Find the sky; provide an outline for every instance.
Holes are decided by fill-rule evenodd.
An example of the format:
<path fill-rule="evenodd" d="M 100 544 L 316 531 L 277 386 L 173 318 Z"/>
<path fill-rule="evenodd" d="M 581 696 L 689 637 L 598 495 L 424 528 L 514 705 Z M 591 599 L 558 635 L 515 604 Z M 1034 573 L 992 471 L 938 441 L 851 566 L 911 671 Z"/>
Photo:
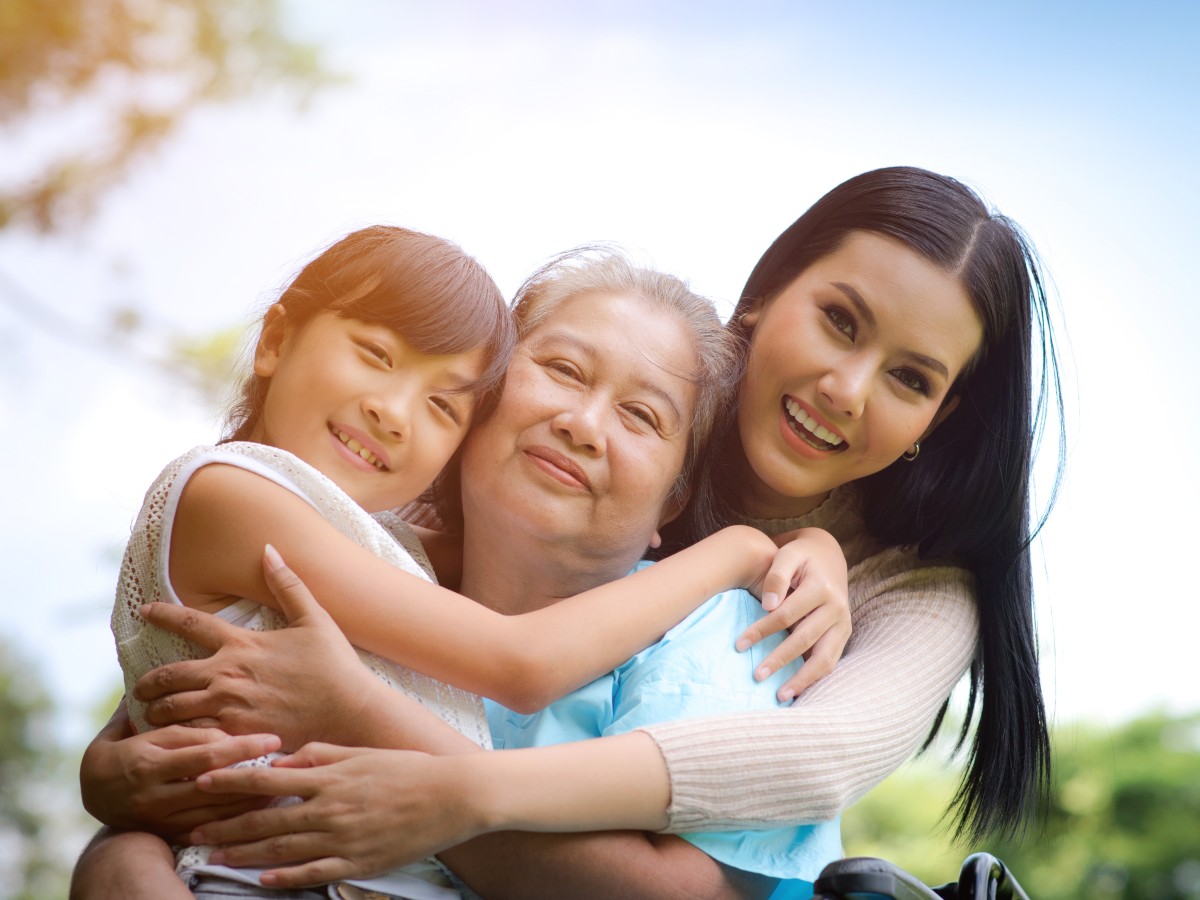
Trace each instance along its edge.
<path fill-rule="evenodd" d="M 328 66 L 345 76 L 301 108 L 283 91 L 200 111 L 108 195 L 86 223 L 49 237 L 12 229 L 0 233 L 0 413 L 14 431 L 0 446 L 0 563 L 6 576 L 0 633 L 38 672 L 60 704 L 59 726 L 66 741 L 84 740 L 95 728 L 90 713 L 120 682 L 108 622 L 119 554 L 146 488 L 168 460 L 217 436 L 221 413 L 128 352 L 103 352 L 74 334 L 104 334 L 114 308 L 134 306 L 148 325 L 142 349 L 167 330 L 201 336 L 250 321 L 309 256 L 347 231 L 376 221 L 402 224 L 454 239 L 486 265 L 508 295 L 547 256 L 581 243 L 613 240 L 730 309 L 755 261 L 774 237 L 824 192 L 851 175 L 884 165 L 915 164 L 963 179 L 1030 234 L 1052 280 L 1068 427 L 1066 479 L 1036 547 L 1038 621 L 1048 705 L 1055 722 L 1117 723 L 1149 709 L 1200 712 L 1200 682 L 1191 666 L 1199 591 L 1188 578 L 1200 489 L 1191 454 L 1199 438 L 1193 403 L 1200 376 L 1193 345 L 1200 319 L 1194 268 L 1200 183 L 1197 173 L 1200 13 L 1182 4 L 785 2 L 445 3 L 347 1 L 341 4 L 284 2 L 291 28 L 322 46 Z M 28 156 L 50 135 L 22 134 L 7 149 Z M 1049 494 L 1053 458 L 1039 463 L 1038 500 Z M 54 320 L 22 312 L 32 297 Z"/>

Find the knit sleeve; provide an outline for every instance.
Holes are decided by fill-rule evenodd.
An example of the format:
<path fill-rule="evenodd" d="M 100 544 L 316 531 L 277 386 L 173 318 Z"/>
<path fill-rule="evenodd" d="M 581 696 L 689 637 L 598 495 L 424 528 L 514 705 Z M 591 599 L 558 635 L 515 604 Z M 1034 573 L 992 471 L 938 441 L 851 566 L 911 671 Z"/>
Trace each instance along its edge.
<path fill-rule="evenodd" d="M 655 740 L 667 764 L 671 787 L 668 832 L 739 829 L 821 821 L 836 816 L 899 767 L 921 745 L 941 707 L 969 665 L 975 650 L 978 629 L 971 573 L 955 567 L 921 565 L 901 550 L 891 549 L 865 560 L 849 572 L 854 632 L 843 657 L 831 675 L 805 691 L 790 708 L 663 723 L 642 729 Z"/>

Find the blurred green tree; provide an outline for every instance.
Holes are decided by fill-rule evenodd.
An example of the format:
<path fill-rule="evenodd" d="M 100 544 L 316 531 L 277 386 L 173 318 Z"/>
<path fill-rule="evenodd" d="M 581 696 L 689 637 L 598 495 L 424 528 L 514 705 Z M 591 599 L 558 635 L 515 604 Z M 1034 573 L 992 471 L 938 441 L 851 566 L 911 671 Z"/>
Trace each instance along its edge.
<path fill-rule="evenodd" d="M 1153 713 L 1108 731 L 1086 726 L 1061 726 L 1054 731 L 1055 767 L 1051 804 L 1043 831 L 1033 829 L 1022 839 L 968 848 L 953 845 L 941 815 L 954 788 L 954 774 L 931 759 L 918 760 L 879 787 L 845 815 L 844 835 L 847 854 L 884 857 L 933 884 L 954 880 L 960 860 L 978 848 L 1001 858 L 1036 900 L 1081 900 L 1085 898 L 1171 900 L 1200 897 L 1200 715 L 1176 717 Z"/>
<path fill-rule="evenodd" d="M 62 753 L 54 743 L 49 723 L 51 708 L 49 699 L 28 661 L 19 658 L 8 644 L 0 640 L 0 872 L 1 894 L 19 900 L 66 895 L 67 877 L 62 860 L 56 855 L 60 845 L 50 824 L 60 822 L 64 804 L 52 802 L 61 795 Z"/>
<path fill-rule="evenodd" d="M 227 100 L 275 86 L 297 89 L 304 100 L 328 78 L 314 46 L 294 39 L 285 32 L 276 0 L 5 0 L 0 5 L 0 121 L 10 142 L 0 183 L 0 229 L 20 223 L 48 233 L 89 214 L 100 195 L 120 181 L 136 161 L 175 130 L 189 113 L 206 103 Z"/>

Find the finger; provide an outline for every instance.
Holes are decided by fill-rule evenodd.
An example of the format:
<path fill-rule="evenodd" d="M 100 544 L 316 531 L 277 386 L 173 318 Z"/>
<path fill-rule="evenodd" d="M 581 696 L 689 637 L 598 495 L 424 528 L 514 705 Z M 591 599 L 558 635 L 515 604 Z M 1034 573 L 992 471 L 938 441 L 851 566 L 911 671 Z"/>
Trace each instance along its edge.
<path fill-rule="evenodd" d="M 258 853 L 264 852 L 263 842 L 282 837 L 295 837 L 300 834 L 307 833 L 310 827 L 304 822 L 307 812 L 301 803 L 283 806 L 272 806 L 247 812 L 235 817 L 212 821 L 193 830 L 189 836 L 190 840 L 198 844 L 223 845 L 249 845 L 260 842 Z M 293 862 L 307 857 L 277 856 L 260 856 L 253 860 L 240 856 L 243 863 L 247 861 L 262 865 L 281 862 Z M 310 851 L 308 857 L 316 855 Z M 275 851 L 283 849 L 276 846 Z"/>
<path fill-rule="evenodd" d="M 204 690 L 209 684 L 209 659 L 179 661 L 156 667 L 142 676 L 134 683 L 133 696 L 142 702 L 148 702 L 169 694 L 181 691 Z"/>
<path fill-rule="evenodd" d="M 295 888 L 335 883 L 358 875 L 345 858 L 328 857 L 292 867 L 271 869 L 262 874 L 261 883 L 265 886 L 278 889 L 287 888 Z"/>
<path fill-rule="evenodd" d="M 279 749 L 281 740 L 273 735 L 260 734 L 238 737 L 224 737 L 220 740 L 191 747 L 183 747 L 158 755 L 153 761 L 154 770 L 160 780 L 173 781 L 196 778 L 208 772 L 226 767 L 242 761 L 256 758 Z M 191 730 L 177 726 L 178 730 Z"/>
<path fill-rule="evenodd" d="M 310 742 L 302 747 L 295 753 L 273 760 L 272 765 L 283 768 L 303 768 L 327 765 L 371 751 L 361 748 L 349 748 L 321 742 Z"/>
<path fill-rule="evenodd" d="M 756 678 L 761 681 L 783 667 L 808 654 L 822 637 L 839 626 L 837 618 L 825 607 L 820 607 L 797 624 L 792 630 L 775 648 L 770 651 L 755 673 Z"/>
<path fill-rule="evenodd" d="M 174 843 L 184 844 L 189 843 L 189 836 L 195 829 L 213 822 L 220 821 L 264 808 L 270 798 L 256 797 L 232 797 L 228 799 L 204 794 L 203 800 L 216 800 L 220 802 L 196 806 L 171 814 L 163 819 L 162 829 L 171 835 Z M 193 789 L 193 793 L 199 796 L 199 792 Z"/>
<path fill-rule="evenodd" d="M 239 768 L 225 768 L 205 773 L 196 779 L 196 786 L 203 792 L 245 794 L 278 797 L 297 795 L 308 796 L 311 792 L 310 784 L 312 776 L 309 769 L 299 768 L 250 766 Z"/>
<path fill-rule="evenodd" d="M 221 702 L 220 698 L 204 688 L 198 688 L 189 690 L 177 690 L 148 701 L 145 710 L 145 717 L 150 724 L 161 727 L 171 725 L 184 725 L 191 727 L 213 728 L 221 726 L 221 721 L 215 717 L 217 713 L 229 714 L 231 710 Z"/>
<path fill-rule="evenodd" d="M 148 623 L 181 636 L 194 643 L 213 652 L 220 648 L 230 637 L 236 635 L 238 631 L 237 627 L 213 615 L 174 603 L 156 602 L 142 606 L 140 610 L 141 615 Z"/>
<path fill-rule="evenodd" d="M 779 700 L 786 702 L 797 697 L 810 687 L 831 673 L 840 659 L 846 640 L 832 636 L 832 632 L 821 638 L 814 647 L 807 660 L 797 673 L 788 679 L 778 692 Z M 826 637 L 832 637 L 829 645 L 824 643 Z"/>
<path fill-rule="evenodd" d="M 796 591 L 775 611 L 761 617 L 749 626 L 739 637 L 734 646 L 740 653 L 769 636 L 789 628 L 811 614 L 816 606 L 802 597 L 798 599 L 794 599 L 800 592 Z"/>
<path fill-rule="evenodd" d="M 268 543 L 264 548 L 263 559 L 263 573 L 268 587 L 288 621 L 293 624 L 303 617 L 323 613 L 322 609 L 311 593 L 296 574 L 288 567 L 276 549 Z"/>

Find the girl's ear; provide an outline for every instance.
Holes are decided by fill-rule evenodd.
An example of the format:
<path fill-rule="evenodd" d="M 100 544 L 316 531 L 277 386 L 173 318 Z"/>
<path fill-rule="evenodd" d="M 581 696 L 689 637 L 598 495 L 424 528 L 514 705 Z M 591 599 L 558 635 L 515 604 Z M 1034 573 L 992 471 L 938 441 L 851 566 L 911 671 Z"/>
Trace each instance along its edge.
<path fill-rule="evenodd" d="M 281 304 L 275 303 L 268 310 L 264 318 L 261 333 L 254 352 L 253 365 L 254 374 L 269 379 L 274 373 L 282 354 L 282 349 L 290 329 L 286 310 Z"/>

